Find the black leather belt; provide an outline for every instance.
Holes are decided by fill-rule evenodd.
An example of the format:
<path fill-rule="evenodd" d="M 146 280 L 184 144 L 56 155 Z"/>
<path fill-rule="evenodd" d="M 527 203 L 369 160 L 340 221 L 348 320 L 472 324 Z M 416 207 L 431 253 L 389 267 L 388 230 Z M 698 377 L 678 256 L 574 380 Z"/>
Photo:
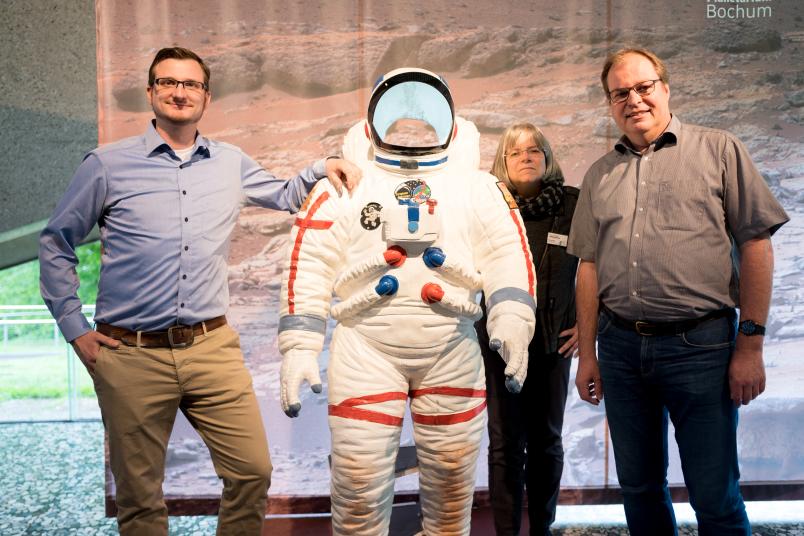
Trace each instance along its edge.
<path fill-rule="evenodd" d="M 135 346 L 149 348 L 183 348 L 191 346 L 194 341 L 194 336 L 216 329 L 228 323 L 224 315 L 193 325 L 175 325 L 164 331 L 138 332 L 124 328 L 102 323 L 96 323 L 96 331 L 105 335 L 118 340 L 129 346 Z"/>
<path fill-rule="evenodd" d="M 606 315 L 610 317 L 612 322 L 619 327 L 636 333 L 643 336 L 664 336 L 681 334 L 694 328 L 706 321 L 730 316 L 734 318 L 737 312 L 732 308 L 726 308 L 713 311 L 701 317 L 693 319 L 669 322 L 635 321 L 629 320 L 619 316 L 601 303 L 600 305 L 601 309 Z"/>

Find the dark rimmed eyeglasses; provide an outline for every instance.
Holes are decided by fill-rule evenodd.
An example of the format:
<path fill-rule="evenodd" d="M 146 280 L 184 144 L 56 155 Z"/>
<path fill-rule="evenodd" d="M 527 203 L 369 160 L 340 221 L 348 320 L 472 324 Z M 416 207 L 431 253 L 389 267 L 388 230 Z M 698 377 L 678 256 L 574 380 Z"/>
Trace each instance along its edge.
<path fill-rule="evenodd" d="M 183 86 L 185 90 L 189 91 L 200 92 L 208 89 L 208 85 L 206 83 L 193 80 L 186 80 L 182 81 L 171 78 L 156 78 L 153 84 L 157 89 L 176 89 L 179 85 Z"/>
<path fill-rule="evenodd" d="M 608 93 L 609 102 L 612 104 L 618 104 L 626 101 L 633 90 L 638 96 L 646 96 L 652 94 L 655 88 L 657 82 L 661 81 L 661 79 L 654 79 L 640 82 L 628 88 L 620 88 L 613 90 Z"/>

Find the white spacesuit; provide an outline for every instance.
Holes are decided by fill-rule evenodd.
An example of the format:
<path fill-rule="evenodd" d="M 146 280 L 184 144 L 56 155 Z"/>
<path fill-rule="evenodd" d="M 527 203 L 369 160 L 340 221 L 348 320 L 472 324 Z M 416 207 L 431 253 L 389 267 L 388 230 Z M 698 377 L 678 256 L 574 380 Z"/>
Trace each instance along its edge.
<path fill-rule="evenodd" d="M 339 197 L 325 180 L 318 183 L 299 213 L 292 232 L 290 256 L 282 287 L 279 347 L 284 357 L 281 372 L 281 396 L 284 412 L 293 417 L 300 411 L 299 388 L 305 379 L 317 393 L 321 388 L 317 358 L 322 349 L 328 313 L 338 322 L 331 341 L 328 373 L 329 420 L 332 436 L 332 522 L 334 534 L 387 535 L 393 492 L 394 467 L 406 401 L 410 402 L 419 466 L 423 528 L 427 535 L 468 534 L 478 451 L 485 422 L 485 384 L 483 362 L 472 323 L 482 316 L 476 301 L 478 290 L 485 292 L 490 336 L 506 361 L 509 390 L 519 391 L 527 370 L 527 348 L 534 329 L 535 272 L 518 210 L 507 189 L 490 175 L 479 171 L 479 136 L 473 124 L 455 118 L 450 92 L 441 77 L 420 69 L 398 69 L 381 78 L 371 96 L 367 121 L 362 121 L 345 136 L 344 156 L 363 168 L 364 177 L 351 197 Z M 389 141 L 407 126 L 429 125 L 437 139 L 424 147 L 420 135 L 411 143 Z M 333 291 L 340 301 L 330 307 Z"/>

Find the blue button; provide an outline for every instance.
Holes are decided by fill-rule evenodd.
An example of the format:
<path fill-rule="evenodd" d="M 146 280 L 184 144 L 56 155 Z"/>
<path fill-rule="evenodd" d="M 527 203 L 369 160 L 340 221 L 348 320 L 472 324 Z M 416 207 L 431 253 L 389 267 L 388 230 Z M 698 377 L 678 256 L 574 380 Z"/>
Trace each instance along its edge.
<path fill-rule="evenodd" d="M 379 281 L 375 288 L 375 292 L 381 296 L 387 296 L 392 295 L 396 293 L 399 287 L 399 283 L 397 278 L 391 275 L 384 275 Z"/>

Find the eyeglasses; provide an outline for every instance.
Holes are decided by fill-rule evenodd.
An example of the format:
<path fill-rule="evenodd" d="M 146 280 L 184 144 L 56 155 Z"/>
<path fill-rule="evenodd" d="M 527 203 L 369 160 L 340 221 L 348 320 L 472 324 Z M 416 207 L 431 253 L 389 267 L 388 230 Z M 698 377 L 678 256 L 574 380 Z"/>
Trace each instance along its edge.
<path fill-rule="evenodd" d="M 507 158 L 517 159 L 527 153 L 528 157 L 533 158 L 543 151 L 536 146 L 521 150 L 515 149 L 503 155 Z"/>
<path fill-rule="evenodd" d="M 208 85 L 202 82 L 191 80 L 178 81 L 172 78 L 158 78 L 154 80 L 154 86 L 161 90 L 168 89 L 176 89 L 179 85 L 183 86 L 185 90 L 189 91 L 200 92 L 208 89 Z"/>
<path fill-rule="evenodd" d="M 626 101 L 629 97 L 631 91 L 633 91 L 640 96 L 646 96 L 651 94 L 654 90 L 656 82 L 662 81 L 660 79 L 657 79 L 640 82 L 628 88 L 620 88 L 610 91 L 608 95 L 611 104 L 618 104 Z"/>

